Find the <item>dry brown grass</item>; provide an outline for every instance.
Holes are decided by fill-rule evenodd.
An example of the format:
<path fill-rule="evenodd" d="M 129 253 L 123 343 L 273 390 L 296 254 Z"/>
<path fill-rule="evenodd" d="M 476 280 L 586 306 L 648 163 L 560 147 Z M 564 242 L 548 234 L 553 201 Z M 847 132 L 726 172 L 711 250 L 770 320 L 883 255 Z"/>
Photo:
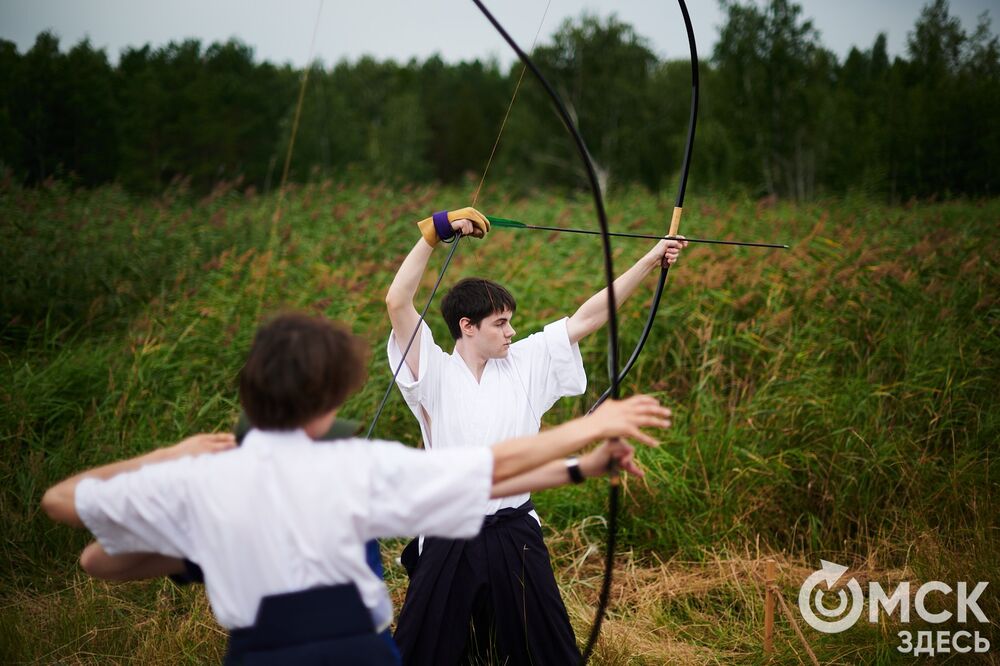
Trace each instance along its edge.
<path fill-rule="evenodd" d="M 23 590 L 4 597 L 0 609 L 0 662 L 5 664 L 24 663 L 51 664 L 141 664 L 220 663 L 224 650 L 225 632 L 214 621 L 205 595 L 201 589 L 181 589 L 164 580 L 127 584 L 108 584 L 77 573 L 67 587 L 42 595 Z"/>
<path fill-rule="evenodd" d="M 592 662 L 600 666 L 631 666 L 765 663 L 762 653 L 764 570 L 769 558 L 777 562 L 778 582 L 790 607 L 794 608 L 796 590 L 817 567 L 814 563 L 745 547 L 742 553 L 707 553 L 702 561 L 664 560 L 627 551 L 617 554 L 610 607 Z M 68 586 L 45 594 L 24 590 L 4 595 L 0 604 L 0 663 L 135 664 L 218 663 L 224 651 L 225 633 L 215 622 L 201 588 L 181 589 L 163 580 L 131 584 L 108 584 L 74 573 Z M 599 519 L 591 519 L 572 529 L 550 535 L 548 540 L 556 574 L 578 640 L 584 642 L 591 628 L 603 574 L 603 542 L 591 542 L 585 535 L 597 531 Z M 877 580 L 886 585 L 916 578 L 910 569 L 879 569 L 880 553 L 875 548 L 867 558 L 853 561 L 850 572 L 858 581 Z M 402 604 L 407 576 L 395 561 L 405 542 L 392 540 L 383 546 L 387 582 L 396 608 Z M 806 656 L 785 619 L 778 615 L 776 663 L 805 663 Z M 824 663 L 858 663 L 860 646 L 828 650 Z M 893 632 L 891 627 L 883 627 L 889 641 Z M 810 640 L 821 638 L 806 628 Z"/>
<path fill-rule="evenodd" d="M 815 564 L 778 554 L 745 551 L 742 555 L 706 554 L 704 561 L 660 560 L 655 555 L 642 557 L 631 551 L 617 554 L 613 590 L 608 614 L 595 654 L 595 664 L 686 664 L 752 663 L 762 659 L 764 573 L 767 561 L 776 561 L 779 587 L 783 588 L 790 605 L 795 603 L 795 591 L 816 568 Z M 588 543 L 583 537 L 584 529 L 573 529 L 553 536 L 549 541 L 562 593 L 579 640 L 584 640 L 592 624 L 603 574 L 602 544 Z M 875 580 L 891 584 L 915 578 L 909 569 L 878 570 L 876 553 L 851 567 L 850 573 L 860 582 Z M 687 621 L 680 620 L 669 607 L 684 607 Z M 798 653 L 806 654 L 798 645 L 789 645 L 793 664 Z"/>

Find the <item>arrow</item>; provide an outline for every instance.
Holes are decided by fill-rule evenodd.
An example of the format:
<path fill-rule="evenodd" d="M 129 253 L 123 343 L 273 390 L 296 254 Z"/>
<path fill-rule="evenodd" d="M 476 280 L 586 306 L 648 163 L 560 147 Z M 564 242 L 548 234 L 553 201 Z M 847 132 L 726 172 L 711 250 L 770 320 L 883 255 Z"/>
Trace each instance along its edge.
<path fill-rule="evenodd" d="M 485 216 L 492 226 L 503 228 L 521 229 L 570 233 L 601 236 L 601 232 L 588 230 L 533 225 L 529 225 L 519 221 L 499 217 Z M 788 249 L 789 245 L 763 243 L 691 238 L 682 239 L 692 243 L 729 245 L 782 249 Z M 657 236 L 653 235 L 609 232 L 610 236 L 659 240 L 675 238 L 671 236 Z"/>

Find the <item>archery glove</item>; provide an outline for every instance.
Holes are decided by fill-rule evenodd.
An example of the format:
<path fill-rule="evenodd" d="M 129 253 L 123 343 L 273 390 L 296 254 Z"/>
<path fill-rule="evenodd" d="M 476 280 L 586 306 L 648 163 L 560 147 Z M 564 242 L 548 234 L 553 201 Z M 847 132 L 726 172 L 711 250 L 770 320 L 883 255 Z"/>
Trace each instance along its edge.
<path fill-rule="evenodd" d="M 483 238 L 490 231 L 490 222 L 476 209 L 469 207 L 465 207 L 454 211 L 442 211 L 417 223 L 422 236 L 429 245 L 434 246 L 440 241 L 452 238 L 456 234 L 451 227 L 451 223 L 457 220 L 464 219 L 470 220 L 473 225 L 472 237 Z"/>

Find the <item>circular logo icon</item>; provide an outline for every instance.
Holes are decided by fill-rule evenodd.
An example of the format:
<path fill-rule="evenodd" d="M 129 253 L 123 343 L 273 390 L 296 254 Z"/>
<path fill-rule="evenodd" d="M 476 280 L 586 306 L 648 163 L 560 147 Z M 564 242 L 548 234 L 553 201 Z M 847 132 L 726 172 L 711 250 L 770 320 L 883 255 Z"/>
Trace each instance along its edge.
<path fill-rule="evenodd" d="M 857 622 L 863 611 L 863 594 L 860 584 L 852 577 L 845 587 L 850 591 L 850 600 L 845 589 L 838 590 L 836 594 L 832 594 L 832 588 L 847 570 L 847 567 L 821 559 L 821 569 L 812 573 L 804 582 L 799 592 L 798 602 L 800 611 L 806 622 L 813 628 L 824 633 L 837 633 L 847 630 Z M 828 596 L 837 596 L 837 602 L 829 607 L 824 599 Z M 819 587 L 821 583 L 826 583 L 826 592 Z"/>

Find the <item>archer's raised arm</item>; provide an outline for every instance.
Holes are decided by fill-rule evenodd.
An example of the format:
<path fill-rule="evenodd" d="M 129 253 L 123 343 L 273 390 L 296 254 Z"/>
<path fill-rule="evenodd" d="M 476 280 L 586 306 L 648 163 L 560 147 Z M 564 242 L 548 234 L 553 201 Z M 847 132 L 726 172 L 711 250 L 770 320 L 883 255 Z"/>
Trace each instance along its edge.
<path fill-rule="evenodd" d="M 138 469 L 144 465 L 162 462 L 185 456 L 219 452 L 235 447 L 235 437 L 228 433 L 205 433 L 190 437 L 174 445 L 157 449 L 135 457 L 86 470 L 61 481 L 48 489 L 43 496 L 41 504 L 44 511 L 54 521 L 64 523 L 74 527 L 85 527 L 77 512 L 75 498 L 77 485 L 85 478 L 108 479 L 120 474 Z"/>
<path fill-rule="evenodd" d="M 387 309 L 396 343 L 402 352 L 412 335 L 414 339 L 406 358 L 406 365 L 415 378 L 419 373 L 419 332 L 413 336 L 419 322 L 419 315 L 413 301 L 420 281 L 432 253 L 441 239 L 447 240 L 457 233 L 478 238 L 483 238 L 489 229 L 489 222 L 474 208 L 463 208 L 452 212 L 443 211 L 418 223 L 422 236 L 403 261 L 388 289 L 385 299 Z"/>
<path fill-rule="evenodd" d="M 617 278 L 613 284 L 616 304 L 619 308 L 634 292 L 644 278 L 664 261 L 670 264 L 676 263 L 682 249 L 688 244 L 681 236 L 677 239 L 661 240 L 645 255 L 631 267 Z M 601 328 L 608 321 L 607 287 L 592 296 L 580 306 L 567 322 L 567 328 L 571 344 L 576 344 L 583 338 Z"/>
<path fill-rule="evenodd" d="M 80 563 L 85 572 L 92 576 L 103 580 L 119 582 L 141 580 L 185 573 L 185 565 L 182 559 L 154 553 L 130 553 L 114 555 L 108 554 L 98 542 L 93 541 L 81 552 Z"/>

